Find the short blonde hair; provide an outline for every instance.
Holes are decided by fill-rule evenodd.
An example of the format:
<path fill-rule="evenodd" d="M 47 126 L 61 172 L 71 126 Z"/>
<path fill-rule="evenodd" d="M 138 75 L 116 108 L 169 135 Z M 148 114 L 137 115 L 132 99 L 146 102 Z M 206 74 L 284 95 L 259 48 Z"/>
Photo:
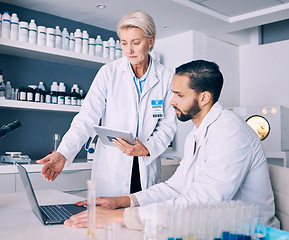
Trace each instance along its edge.
<path fill-rule="evenodd" d="M 143 11 L 137 10 L 126 14 L 119 22 L 117 26 L 117 33 L 119 37 L 119 34 L 122 29 L 131 28 L 139 28 L 143 30 L 144 34 L 147 38 L 155 37 L 156 35 L 156 28 L 155 23 L 152 17 L 147 13 Z M 150 50 L 150 51 L 153 49 L 154 43 L 153 44 L 153 45 Z"/>

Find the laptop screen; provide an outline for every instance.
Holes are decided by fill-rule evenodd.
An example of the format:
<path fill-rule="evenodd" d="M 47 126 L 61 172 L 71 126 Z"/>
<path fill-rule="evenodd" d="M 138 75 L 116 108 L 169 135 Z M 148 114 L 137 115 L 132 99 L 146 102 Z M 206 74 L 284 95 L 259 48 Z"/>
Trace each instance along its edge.
<path fill-rule="evenodd" d="M 19 164 L 17 163 L 16 163 L 20 176 L 21 179 L 26 193 L 32 209 L 33 211 L 38 217 L 42 222 L 43 220 L 42 215 L 39 209 L 39 205 L 37 201 L 36 197 L 31 184 L 28 174 L 25 168 Z"/>

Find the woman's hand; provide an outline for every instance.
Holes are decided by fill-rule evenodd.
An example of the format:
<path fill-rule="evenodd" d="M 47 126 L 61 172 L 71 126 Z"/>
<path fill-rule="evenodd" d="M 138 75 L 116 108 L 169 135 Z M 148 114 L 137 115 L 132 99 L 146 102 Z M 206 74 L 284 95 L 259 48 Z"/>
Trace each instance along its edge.
<path fill-rule="evenodd" d="M 139 141 L 137 137 L 135 139 L 136 143 L 133 145 L 132 145 L 128 143 L 124 140 L 120 138 L 115 139 L 113 140 L 116 146 L 124 153 L 128 156 L 145 156 L 149 155 L 149 150 Z"/>

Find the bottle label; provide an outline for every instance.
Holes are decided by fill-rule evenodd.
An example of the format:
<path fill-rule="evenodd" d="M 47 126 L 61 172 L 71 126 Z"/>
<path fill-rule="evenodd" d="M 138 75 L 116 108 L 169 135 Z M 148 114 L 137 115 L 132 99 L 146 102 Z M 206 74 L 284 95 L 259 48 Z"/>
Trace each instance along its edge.
<path fill-rule="evenodd" d="M 35 102 L 40 102 L 41 100 L 40 95 L 41 97 L 40 93 L 35 93 Z"/>
<path fill-rule="evenodd" d="M 45 102 L 47 103 L 51 103 L 51 97 L 48 93 L 45 98 Z"/>
<path fill-rule="evenodd" d="M 57 104 L 57 96 L 52 96 L 52 102 L 53 104 Z"/>
<path fill-rule="evenodd" d="M 70 96 L 66 96 L 65 99 L 65 105 L 71 105 L 71 97 Z"/>
<path fill-rule="evenodd" d="M 33 93 L 31 92 L 27 92 L 27 101 L 33 101 Z"/>
<path fill-rule="evenodd" d="M 63 105 L 64 103 L 64 96 L 58 96 L 58 104 L 59 104 Z"/>
<path fill-rule="evenodd" d="M 19 96 L 20 101 L 26 101 L 26 92 L 22 92 L 21 90 L 20 94 L 20 98 Z"/>
<path fill-rule="evenodd" d="M 71 105 L 77 105 L 77 98 L 76 97 L 72 97 L 71 100 Z"/>

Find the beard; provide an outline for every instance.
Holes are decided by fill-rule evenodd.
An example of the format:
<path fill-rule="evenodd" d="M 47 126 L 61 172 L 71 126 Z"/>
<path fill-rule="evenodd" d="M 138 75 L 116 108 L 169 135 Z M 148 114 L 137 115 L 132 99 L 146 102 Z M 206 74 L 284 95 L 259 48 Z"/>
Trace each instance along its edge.
<path fill-rule="evenodd" d="M 201 110 L 197 99 L 195 99 L 193 103 L 190 107 L 186 112 L 187 113 L 184 113 L 179 109 L 177 107 L 173 107 L 176 109 L 180 112 L 179 116 L 177 113 L 177 118 L 181 121 L 183 122 L 194 119 L 195 117 Z"/>

